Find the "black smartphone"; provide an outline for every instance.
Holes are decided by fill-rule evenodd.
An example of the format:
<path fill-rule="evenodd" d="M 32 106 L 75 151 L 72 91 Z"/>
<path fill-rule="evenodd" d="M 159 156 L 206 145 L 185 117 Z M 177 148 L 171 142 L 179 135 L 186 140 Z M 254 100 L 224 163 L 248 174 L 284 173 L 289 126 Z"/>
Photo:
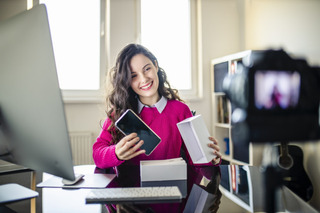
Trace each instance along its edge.
<path fill-rule="evenodd" d="M 146 124 L 130 109 L 127 109 L 115 123 L 115 125 L 123 134 L 127 135 L 135 132 L 138 135 L 139 139 L 144 141 L 144 143 L 141 147 L 141 149 L 144 149 L 146 155 L 150 155 L 152 152 L 157 146 L 161 141 L 161 138 Z"/>

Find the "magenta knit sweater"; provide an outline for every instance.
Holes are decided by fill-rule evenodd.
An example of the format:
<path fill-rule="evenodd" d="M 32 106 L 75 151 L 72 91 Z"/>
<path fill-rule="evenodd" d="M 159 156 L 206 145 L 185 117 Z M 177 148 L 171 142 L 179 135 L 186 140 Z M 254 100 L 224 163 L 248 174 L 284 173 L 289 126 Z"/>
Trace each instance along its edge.
<path fill-rule="evenodd" d="M 165 108 L 160 115 L 156 107 L 152 108 L 144 107 L 139 115 L 146 124 L 161 138 L 161 142 L 149 156 L 142 154 L 126 162 L 126 163 L 130 164 L 139 165 L 140 160 L 157 160 L 175 158 L 180 157 L 180 152 L 182 147 L 185 149 L 182 138 L 176 124 L 185 119 L 192 116 L 192 114 L 188 106 L 181 102 L 174 100 L 168 100 Z M 112 138 L 111 133 L 107 130 L 111 123 L 111 120 L 107 118 L 102 128 L 101 132 L 93 146 L 93 158 L 96 166 L 103 169 L 117 166 L 125 162 L 120 160 L 116 157 L 115 150 L 115 145 L 109 145 Z"/>

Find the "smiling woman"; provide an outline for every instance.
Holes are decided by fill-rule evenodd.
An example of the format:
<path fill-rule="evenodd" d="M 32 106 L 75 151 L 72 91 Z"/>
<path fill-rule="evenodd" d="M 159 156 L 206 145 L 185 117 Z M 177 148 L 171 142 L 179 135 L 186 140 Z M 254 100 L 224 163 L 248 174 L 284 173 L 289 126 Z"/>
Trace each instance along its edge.
<path fill-rule="evenodd" d="M 107 118 L 105 121 L 101 132 L 93 146 L 93 158 L 96 164 L 100 168 L 105 168 L 116 167 L 126 165 L 139 165 L 141 160 L 155 160 L 177 158 L 181 156 L 181 151 L 186 153 L 187 151 L 179 131 L 177 127 L 177 123 L 192 116 L 190 109 L 180 98 L 176 90 L 172 88 L 167 80 L 165 71 L 160 67 L 156 57 L 147 49 L 143 46 L 138 44 L 129 44 L 121 50 L 116 60 L 116 65 L 111 71 L 111 80 L 113 88 L 111 92 L 107 97 L 109 108 L 107 112 Z M 141 146 L 151 142 L 142 140 L 134 133 L 125 136 L 117 129 L 115 124 L 127 109 L 134 111 L 140 118 L 145 123 L 161 138 L 161 142 L 153 151 L 150 155 L 146 155 L 146 151 Z M 211 160 L 214 164 L 221 156 L 217 142 L 214 138 L 209 137 L 209 141 L 214 142 L 207 145 L 212 148 L 212 152 L 218 157 Z M 188 162 L 192 164 L 192 160 L 189 157 Z"/>

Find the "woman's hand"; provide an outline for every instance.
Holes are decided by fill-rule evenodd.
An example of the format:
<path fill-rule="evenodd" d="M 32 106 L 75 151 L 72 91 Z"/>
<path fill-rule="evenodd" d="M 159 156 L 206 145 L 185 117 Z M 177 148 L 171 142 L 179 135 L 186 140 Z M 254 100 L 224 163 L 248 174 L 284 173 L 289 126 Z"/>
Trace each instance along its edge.
<path fill-rule="evenodd" d="M 213 149 L 213 154 L 217 155 L 215 156 L 217 157 L 213 158 L 211 162 L 215 165 L 219 163 L 221 159 L 220 146 L 219 148 L 218 142 L 215 138 L 211 137 L 208 138 L 214 143 L 209 143 L 208 146 Z"/>
<path fill-rule="evenodd" d="M 140 140 L 136 133 L 131 133 L 120 140 L 119 143 L 117 143 L 115 150 L 116 156 L 117 156 L 119 160 L 128 160 L 133 158 L 140 154 L 145 153 L 145 150 L 138 150 L 143 144 L 144 143 L 143 140 Z"/>

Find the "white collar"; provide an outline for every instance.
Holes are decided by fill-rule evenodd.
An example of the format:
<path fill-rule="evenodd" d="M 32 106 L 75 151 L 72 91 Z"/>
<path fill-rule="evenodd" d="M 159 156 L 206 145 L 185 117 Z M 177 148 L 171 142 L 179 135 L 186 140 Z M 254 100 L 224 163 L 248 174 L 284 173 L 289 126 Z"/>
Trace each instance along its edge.
<path fill-rule="evenodd" d="M 164 109 L 167 103 L 167 98 L 166 98 L 163 96 L 162 96 L 159 101 L 155 104 L 151 106 L 145 105 L 138 99 L 138 113 L 140 114 L 143 108 L 145 107 L 149 107 L 149 108 L 153 107 L 157 108 L 158 112 L 161 113 L 162 113 L 162 112 Z"/>

